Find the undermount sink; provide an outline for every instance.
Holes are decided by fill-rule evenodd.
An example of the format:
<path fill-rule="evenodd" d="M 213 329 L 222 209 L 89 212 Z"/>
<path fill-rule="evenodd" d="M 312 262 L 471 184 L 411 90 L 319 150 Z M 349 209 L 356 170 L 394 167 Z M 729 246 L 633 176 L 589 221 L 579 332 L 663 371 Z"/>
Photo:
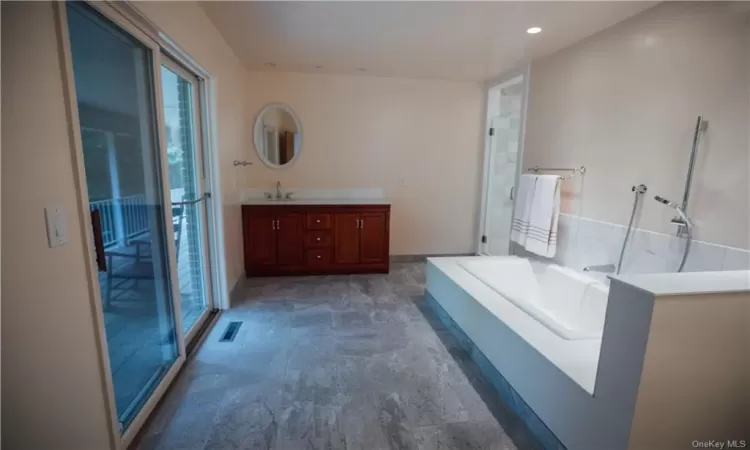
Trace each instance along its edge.
<path fill-rule="evenodd" d="M 273 196 L 266 196 L 264 199 L 269 202 L 290 202 L 298 200 L 295 198 L 287 197 L 277 198 Z"/>

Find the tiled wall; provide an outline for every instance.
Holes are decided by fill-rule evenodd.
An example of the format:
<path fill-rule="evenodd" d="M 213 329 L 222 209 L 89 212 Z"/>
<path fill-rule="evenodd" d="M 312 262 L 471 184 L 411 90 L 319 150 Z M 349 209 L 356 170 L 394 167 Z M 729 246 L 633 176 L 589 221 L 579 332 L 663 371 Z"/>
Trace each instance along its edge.
<path fill-rule="evenodd" d="M 585 266 L 607 264 L 617 264 L 627 227 L 621 225 L 589 219 L 561 213 L 559 222 L 557 255 L 551 260 L 558 264 L 580 270 Z M 681 260 L 686 239 L 636 228 L 632 230 L 621 273 L 649 273 L 676 272 Z M 693 240 L 690 252 L 684 271 L 750 270 L 750 251 Z M 514 246 L 514 253 L 520 256 L 538 257 L 519 250 L 518 246 Z"/>

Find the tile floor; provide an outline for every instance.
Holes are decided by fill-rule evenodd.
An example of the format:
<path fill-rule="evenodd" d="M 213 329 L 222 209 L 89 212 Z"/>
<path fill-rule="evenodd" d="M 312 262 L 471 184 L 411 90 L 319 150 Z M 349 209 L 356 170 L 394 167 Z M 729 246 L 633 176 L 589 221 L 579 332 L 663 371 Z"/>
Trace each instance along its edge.
<path fill-rule="evenodd" d="M 241 292 L 243 300 L 224 313 L 195 356 L 191 358 L 151 420 L 136 447 L 143 449 L 439 449 L 533 449 L 540 448 L 523 423 L 499 402 L 464 351 L 424 304 L 424 265 L 420 263 L 393 263 L 390 274 L 262 279 L 248 280 Z M 223 343 L 218 340 L 229 321 L 243 321 L 234 343 Z"/>

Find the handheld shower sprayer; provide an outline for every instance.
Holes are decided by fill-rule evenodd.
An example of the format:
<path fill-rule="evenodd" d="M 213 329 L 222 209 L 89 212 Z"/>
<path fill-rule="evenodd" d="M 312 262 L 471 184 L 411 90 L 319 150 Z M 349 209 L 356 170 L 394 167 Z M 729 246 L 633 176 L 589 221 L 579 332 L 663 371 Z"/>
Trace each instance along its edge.
<path fill-rule="evenodd" d="M 676 204 L 658 195 L 654 197 L 655 200 L 673 208 L 676 207 Z"/>
<path fill-rule="evenodd" d="M 671 208 L 675 209 L 678 214 L 681 218 L 684 224 L 686 231 L 686 242 L 685 249 L 681 263 L 678 269 L 678 272 L 682 272 L 684 268 L 689 253 L 692 240 L 692 230 L 693 224 L 681 206 L 676 203 L 657 195 L 653 199 Z"/>

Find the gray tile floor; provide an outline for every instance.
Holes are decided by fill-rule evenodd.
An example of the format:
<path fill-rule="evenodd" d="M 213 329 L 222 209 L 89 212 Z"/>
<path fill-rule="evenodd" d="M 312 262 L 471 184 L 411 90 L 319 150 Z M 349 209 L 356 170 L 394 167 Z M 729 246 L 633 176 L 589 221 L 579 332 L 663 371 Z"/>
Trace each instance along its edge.
<path fill-rule="evenodd" d="M 449 333 L 423 305 L 424 267 L 421 263 L 393 264 L 389 275 L 364 275 L 262 279 L 248 280 L 242 292 L 244 300 L 222 315 L 196 355 L 191 358 L 151 420 L 138 446 L 143 449 L 506 449 L 540 448 L 523 424 L 498 401 L 464 351 L 460 349 Z M 243 321 L 235 342 L 221 343 L 218 339 L 229 321 Z"/>

